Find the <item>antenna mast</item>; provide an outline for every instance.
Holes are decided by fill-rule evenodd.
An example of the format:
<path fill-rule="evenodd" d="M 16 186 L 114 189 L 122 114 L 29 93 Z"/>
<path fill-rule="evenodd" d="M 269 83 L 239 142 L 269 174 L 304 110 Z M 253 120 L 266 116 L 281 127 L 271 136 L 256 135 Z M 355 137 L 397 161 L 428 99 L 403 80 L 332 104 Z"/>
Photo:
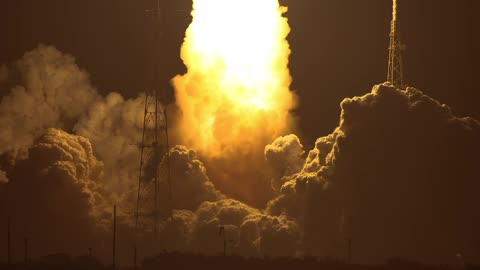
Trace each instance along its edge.
<path fill-rule="evenodd" d="M 402 53 L 405 49 L 405 45 L 401 41 L 400 35 L 400 31 L 398 15 L 398 0 L 393 0 L 393 16 L 391 24 L 390 40 L 389 51 L 389 57 L 388 70 L 387 81 L 397 88 L 404 88 L 403 64 Z"/>
<path fill-rule="evenodd" d="M 160 83 L 159 80 L 160 67 L 159 63 L 160 53 L 160 41 L 163 35 L 162 30 L 164 18 L 160 4 L 160 0 L 154 0 L 156 5 L 146 13 L 152 18 L 152 27 L 154 31 L 154 39 L 152 50 L 154 65 L 154 71 L 149 88 L 146 92 L 145 98 L 144 119 L 142 138 L 139 148 L 141 153 L 140 160 L 137 199 L 137 203 L 135 211 L 135 230 L 138 234 L 139 231 L 158 233 L 160 212 L 159 209 L 159 203 L 158 186 L 160 178 L 166 178 L 169 190 L 169 213 L 171 216 L 172 202 L 170 172 L 169 144 L 167 114 L 166 106 L 161 104 L 161 97 L 157 88 Z M 158 175 L 158 165 L 164 156 L 166 157 L 167 175 L 162 177 Z M 163 102 L 167 103 L 167 98 L 163 98 Z"/>

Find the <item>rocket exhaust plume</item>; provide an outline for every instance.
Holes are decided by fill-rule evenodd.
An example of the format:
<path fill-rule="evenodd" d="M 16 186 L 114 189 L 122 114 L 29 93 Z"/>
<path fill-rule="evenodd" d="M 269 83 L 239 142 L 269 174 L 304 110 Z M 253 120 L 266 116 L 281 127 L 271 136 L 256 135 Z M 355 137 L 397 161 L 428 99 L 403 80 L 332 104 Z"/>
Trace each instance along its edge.
<path fill-rule="evenodd" d="M 287 18 L 283 16 L 288 8 L 280 6 L 278 0 L 194 0 L 192 15 L 193 19 L 187 31 L 184 43 L 181 50 L 181 56 L 188 70 L 186 74 L 173 78 L 177 98 L 177 102 L 183 113 L 183 117 L 177 128 L 183 143 L 198 150 L 203 156 L 212 158 L 227 157 L 234 153 L 239 154 L 246 154 L 257 151 L 261 153 L 265 145 L 289 130 L 293 122 L 289 112 L 295 105 L 295 95 L 290 91 L 291 79 L 288 64 L 290 49 L 286 38 L 290 31 Z"/>

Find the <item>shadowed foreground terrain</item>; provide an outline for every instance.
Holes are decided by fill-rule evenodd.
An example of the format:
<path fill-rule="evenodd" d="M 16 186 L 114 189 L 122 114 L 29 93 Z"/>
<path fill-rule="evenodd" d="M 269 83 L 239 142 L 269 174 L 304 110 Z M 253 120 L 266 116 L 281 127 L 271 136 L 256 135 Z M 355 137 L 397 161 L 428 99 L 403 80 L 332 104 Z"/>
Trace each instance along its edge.
<path fill-rule="evenodd" d="M 164 253 L 157 256 L 146 258 L 136 269 L 152 270 L 155 269 L 247 269 L 251 270 L 260 269 L 273 269 L 277 270 L 286 269 L 313 269 L 336 270 L 431 270 L 470 269 L 480 270 L 480 266 L 463 263 L 459 260 L 458 265 L 454 266 L 436 265 L 427 265 L 411 261 L 400 259 L 391 259 L 387 263 L 378 265 L 365 265 L 347 264 L 343 262 L 330 259 L 318 260 L 313 257 L 307 257 L 302 259 L 286 258 L 270 259 L 272 258 L 248 258 L 236 256 L 207 256 L 190 254 L 174 253 Z M 71 257 L 65 254 L 52 254 L 27 263 L 20 263 L 9 265 L 5 263 L 0 263 L 0 269 L 27 269 L 80 270 L 112 269 L 112 265 L 104 264 L 94 257 L 85 256 L 75 257 Z M 119 267 L 116 269 L 133 269 L 131 266 L 129 267 Z"/>

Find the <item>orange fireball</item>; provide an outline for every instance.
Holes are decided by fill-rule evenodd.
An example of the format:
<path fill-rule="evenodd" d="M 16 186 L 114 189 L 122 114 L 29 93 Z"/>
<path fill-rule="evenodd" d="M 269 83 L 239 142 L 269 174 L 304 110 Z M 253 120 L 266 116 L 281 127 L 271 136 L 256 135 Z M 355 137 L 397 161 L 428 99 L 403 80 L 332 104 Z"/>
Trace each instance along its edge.
<path fill-rule="evenodd" d="M 181 52 L 181 56 L 188 70 L 186 74 L 173 78 L 177 102 L 182 111 L 182 118 L 178 128 L 184 144 L 196 149 L 206 156 L 215 157 L 241 151 L 247 152 L 254 148 L 262 147 L 287 131 L 291 123 L 290 111 L 295 105 L 295 95 L 290 91 L 291 79 L 288 64 L 290 49 L 286 39 L 290 31 L 287 18 L 283 16 L 288 8 L 280 6 L 278 0 L 194 0 L 192 15 L 193 19 L 187 31 Z"/>

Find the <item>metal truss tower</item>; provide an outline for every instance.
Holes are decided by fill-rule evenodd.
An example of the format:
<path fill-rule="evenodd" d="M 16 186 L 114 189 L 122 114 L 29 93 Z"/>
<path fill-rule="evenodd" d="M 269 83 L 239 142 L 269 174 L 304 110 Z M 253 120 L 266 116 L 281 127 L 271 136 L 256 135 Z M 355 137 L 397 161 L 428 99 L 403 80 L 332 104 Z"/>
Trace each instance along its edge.
<path fill-rule="evenodd" d="M 388 70 L 387 81 L 391 83 L 395 87 L 403 89 L 404 88 L 403 63 L 402 54 L 405 49 L 405 45 L 401 41 L 400 35 L 400 31 L 398 15 L 398 0 L 393 0 L 393 16 L 391 24 L 390 40 L 389 51 L 389 55 Z"/>
<path fill-rule="evenodd" d="M 153 63 L 154 70 L 149 88 L 146 92 L 145 98 L 144 117 L 142 140 L 138 146 L 141 153 L 140 160 L 136 208 L 135 211 L 135 229 L 137 233 L 144 232 L 158 232 L 160 215 L 159 199 L 159 185 L 161 181 L 166 181 L 169 189 L 168 198 L 170 204 L 168 208 L 171 215 L 171 200 L 170 161 L 168 153 L 169 149 L 169 144 L 167 114 L 166 106 L 161 104 L 161 100 L 167 103 L 167 98 L 162 97 L 157 89 L 160 83 L 159 77 L 160 69 L 159 61 L 160 55 L 160 41 L 163 35 L 162 30 L 163 22 L 162 9 L 160 5 L 160 0 L 154 0 L 155 4 L 154 8 L 147 11 L 147 15 L 152 18 L 152 25 L 154 32 L 154 40 L 152 46 Z M 164 157 L 166 162 L 166 175 L 159 175 L 158 170 L 158 166 Z"/>

